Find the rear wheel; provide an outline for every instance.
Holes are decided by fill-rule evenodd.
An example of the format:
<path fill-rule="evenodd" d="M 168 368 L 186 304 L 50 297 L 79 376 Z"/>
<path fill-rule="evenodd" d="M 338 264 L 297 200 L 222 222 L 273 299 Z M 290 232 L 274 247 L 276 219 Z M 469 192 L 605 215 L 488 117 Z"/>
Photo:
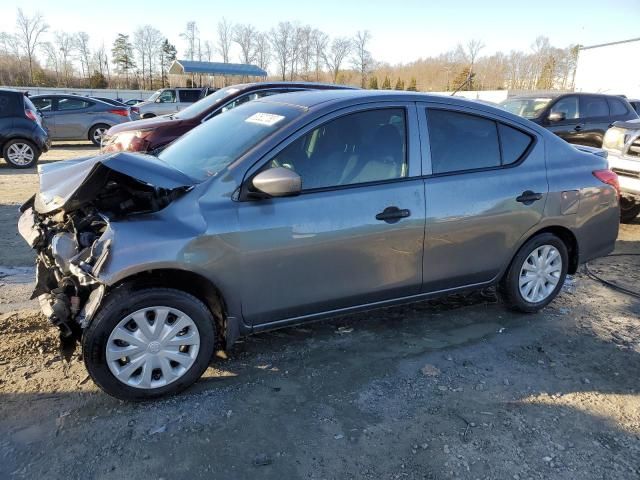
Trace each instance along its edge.
<path fill-rule="evenodd" d="M 156 117 L 156 115 L 152 113 L 146 113 L 141 116 L 142 119 L 147 119 L 151 118 Z"/>
<path fill-rule="evenodd" d="M 31 168 L 36 164 L 40 156 L 40 152 L 33 143 L 27 140 L 19 139 L 14 139 L 9 141 L 4 145 L 3 152 L 3 157 L 8 164 L 15 168 Z"/>
<path fill-rule="evenodd" d="M 108 297 L 83 336 L 83 358 L 90 375 L 97 385 L 110 395 L 123 400 L 144 400 L 177 393 L 195 382 L 206 369 L 212 356 L 215 343 L 214 318 L 205 305 L 193 296 L 177 290 L 158 288 L 149 288 L 133 292 L 126 290 L 114 293 Z"/>
<path fill-rule="evenodd" d="M 89 132 L 89 139 L 93 144 L 97 146 L 101 146 L 101 142 L 102 138 L 109 128 L 109 125 L 103 124 L 97 124 L 92 127 Z"/>
<path fill-rule="evenodd" d="M 623 197 L 620 201 L 621 223 L 629 223 L 633 222 L 638 215 L 640 215 L 640 202 L 631 199 L 627 199 Z"/>
<path fill-rule="evenodd" d="M 568 263 L 568 254 L 567 247 L 561 239 L 550 233 L 544 233 L 530 239 L 517 253 L 499 286 L 499 290 L 506 304 L 514 310 L 530 313 L 535 312 L 545 307 L 555 298 L 562 287 L 567 273 Z"/>

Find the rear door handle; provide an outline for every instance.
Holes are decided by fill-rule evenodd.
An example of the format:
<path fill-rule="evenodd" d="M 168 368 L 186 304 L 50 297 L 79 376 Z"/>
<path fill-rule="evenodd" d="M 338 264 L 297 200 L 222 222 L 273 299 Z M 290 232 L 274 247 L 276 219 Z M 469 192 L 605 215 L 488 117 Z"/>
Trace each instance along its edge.
<path fill-rule="evenodd" d="M 543 193 L 537 193 L 530 190 L 525 190 L 521 195 L 516 198 L 516 201 L 525 205 L 529 205 L 543 198 Z"/>
<path fill-rule="evenodd" d="M 574 131 L 578 132 L 582 130 L 584 128 L 580 125 L 577 125 L 574 127 Z"/>
<path fill-rule="evenodd" d="M 384 221 L 387 223 L 397 223 L 400 219 L 410 217 L 410 210 L 406 209 L 400 209 L 394 206 L 389 207 L 385 208 L 383 212 L 378 213 L 375 218 L 380 221 Z"/>

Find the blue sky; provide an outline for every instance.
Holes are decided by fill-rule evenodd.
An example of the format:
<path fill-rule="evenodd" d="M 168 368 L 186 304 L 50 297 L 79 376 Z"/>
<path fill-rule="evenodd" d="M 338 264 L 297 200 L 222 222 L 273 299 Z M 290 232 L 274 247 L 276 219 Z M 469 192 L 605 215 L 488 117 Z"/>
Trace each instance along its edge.
<path fill-rule="evenodd" d="M 106 0 L 99 3 L 75 0 L 30 0 L 26 1 L 0 0 L 0 31 L 14 30 L 16 9 L 20 6 L 28 13 L 39 11 L 43 13 L 52 30 L 85 31 L 91 36 L 91 43 L 95 46 L 103 42 L 109 46 L 118 32 L 132 32 L 137 26 L 149 23 L 160 29 L 180 50 L 185 47 L 179 35 L 187 21 L 196 20 L 203 40 L 214 40 L 216 23 L 223 16 L 234 23 L 250 23 L 263 30 L 269 29 L 279 21 L 288 20 L 311 24 L 334 36 L 351 36 L 358 30 L 369 30 L 373 36 L 370 48 L 375 58 L 392 63 L 407 62 L 423 56 L 436 55 L 472 38 L 482 39 L 486 46 L 482 54 L 515 49 L 527 50 L 537 35 L 547 36 L 555 47 L 577 43 L 588 45 L 640 37 L 640 0 L 584 0 L 580 1 L 518 0 L 506 1 L 476 0 L 472 1 L 390 0 L 348 1 L 326 0 L 308 2 L 289 0 L 198 1 L 194 0 L 165 1 L 131 0 Z"/>

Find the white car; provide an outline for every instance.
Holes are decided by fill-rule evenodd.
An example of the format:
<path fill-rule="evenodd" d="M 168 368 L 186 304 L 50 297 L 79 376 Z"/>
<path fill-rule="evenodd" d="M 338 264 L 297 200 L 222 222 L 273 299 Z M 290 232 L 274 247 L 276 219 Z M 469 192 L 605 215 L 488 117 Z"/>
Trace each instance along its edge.
<path fill-rule="evenodd" d="M 609 166 L 618 176 L 621 195 L 621 222 L 630 224 L 640 213 L 640 119 L 627 121 L 615 122 L 612 127 L 606 132 L 603 143 L 603 148 L 608 152 Z"/>
<path fill-rule="evenodd" d="M 202 88 L 165 88 L 157 91 L 146 100 L 136 105 L 139 110 L 140 118 L 147 118 L 174 113 L 183 109 L 202 98 Z"/>

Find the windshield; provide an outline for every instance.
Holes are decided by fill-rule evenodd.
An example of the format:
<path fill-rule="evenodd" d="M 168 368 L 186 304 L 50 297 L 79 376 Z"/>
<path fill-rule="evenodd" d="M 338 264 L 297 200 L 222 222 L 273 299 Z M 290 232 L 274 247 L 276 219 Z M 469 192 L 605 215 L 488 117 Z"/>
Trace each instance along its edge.
<path fill-rule="evenodd" d="M 550 98 L 517 98 L 513 99 L 509 99 L 504 101 L 500 104 L 502 108 L 512 113 L 528 119 L 538 117 L 552 99 Z"/>
<path fill-rule="evenodd" d="M 155 102 L 155 101 L 159 96 L 162 91 L 163 90 L 159 90 L 155 92 L 154 92 L 151 96 L 144 101 L 148 102 Z"/>
<path fill-rule="evenodd" d="M 214 176 L 268 136 L 285 126 L 302 113 L 300 108 L 280 104 L 262 103 L 257 101 L 245 104 L 222 115 L 216 116 L 179 138 L 158 155 L 160 159 L 197 181 L 204 181 L 209 177 Z"/>
<path fill-rule="evenodd" d="M 239 91 L 237 88 L 231 87 L 225 87 L 198 101 L 174 115 L 175 118 L 184 119 L 195 118 L 207 112 L 215 106 L 222 103 L 229 97 Z"/>

